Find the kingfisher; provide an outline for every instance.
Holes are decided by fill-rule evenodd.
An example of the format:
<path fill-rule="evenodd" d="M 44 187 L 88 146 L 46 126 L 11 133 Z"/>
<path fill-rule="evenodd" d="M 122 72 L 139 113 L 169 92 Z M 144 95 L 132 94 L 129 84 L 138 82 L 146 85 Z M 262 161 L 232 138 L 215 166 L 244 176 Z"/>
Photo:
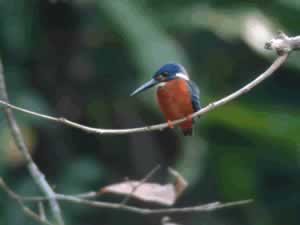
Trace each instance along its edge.
<path fill-rule="evenodd" d="M 195 119 L 191 117 L 191 114 L 199 110 L 200 110 L 200 105 L 199 90 L 197 86 L 194 82 L 190 80 L 188 73 L 182 65 L 173 63 L 168 63 L 159 68 L 154 74 L 151 79 L 132 92 L 131 96 L 135 95 L 152 87 L 157 85 L 156 99 L 160 109 L 168 123 L 169 128 L 173 128 L 173 125 L 171 121 L 186 117 L 188 119 L 178 125 L 182 131 L 184 136 L 191 136 L 193 133 L 193 124 L 195 123 Z"/>

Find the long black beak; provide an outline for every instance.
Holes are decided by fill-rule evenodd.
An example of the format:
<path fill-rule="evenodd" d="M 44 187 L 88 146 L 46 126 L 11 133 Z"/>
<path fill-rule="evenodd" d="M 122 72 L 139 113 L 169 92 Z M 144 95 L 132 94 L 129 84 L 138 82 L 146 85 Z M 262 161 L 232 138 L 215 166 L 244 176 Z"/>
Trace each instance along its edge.
<path fill-rule="evenodd" d="M 136 95 L 137 94 L 143 91 L 145 91 L 145 90 L 150 88 L 159 83 L 159 82 L 154 79 L 152 79 L 142 85 L 133 92 L 132 92 L 130 96 Z"/>

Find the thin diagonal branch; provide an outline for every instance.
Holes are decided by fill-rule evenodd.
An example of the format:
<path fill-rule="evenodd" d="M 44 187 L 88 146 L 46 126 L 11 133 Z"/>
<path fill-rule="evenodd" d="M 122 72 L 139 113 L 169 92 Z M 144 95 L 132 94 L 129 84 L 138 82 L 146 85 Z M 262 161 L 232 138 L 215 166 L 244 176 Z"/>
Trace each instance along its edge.
<path fill-rule="evenodd" d="M 155 125 L 148 126 L 136 128 L 126 129 L 103 129 L 90 127 L 76 123 L 64 118 L 60 117 L 54 117 L 42 114 L 35 112 L 10 104 L 5 101 L 0 100 L 0 104 L 1 104 L 12 109 L 32 115 L 38 117 L 52 121 L 64 124 L 84 131 L 89 133 L 93 133 L 101 135 L 121 135 L 135 133 L 146 132 L 158 130 L 162 130 L 168 127 L 168 123 L 163 123 Z M 205 107 L 195 113 L 191 114 L 191 117 L 197 117 L 206 113 L 229 102 L 246 93 L 259 84 L 264 80 L 270 76 L 287 60 L 288 54 L 287 52 L 281 56 L 279 56 L 267 70 L 251 82 L 246 85 L 240 89 L 227 96 L 226 96 L 221 99 L 211 103 Z M 186 118 L 182 118 L 171 122 L 176 125 L 186 120 Z"/>
<path fill-rule="evenodd" d="M 32 159 L 28 149 L 26 145 L 22 134 L 18 125 L 10 108 L 8 107 L 4 107 L 4 111 L 13 137 L 15 141 L 16 145 L 18 149 L 23 155 L 27 163 L 27 167 L 33 179 L 38 186 L 41 191 L 45 194 L 45 196 L 49 198 L 49 202 L 51 210 L 57 224 L 62 225 L 64 224 L 60 208 L 57 202 L 53 197 L 56 195 L 46 180 L 44 175 L 39 169 Z M 6 87 L 4 76 L 3 65 L 0 59 L 0 99 L 6 102 L 9 102 Z"/>

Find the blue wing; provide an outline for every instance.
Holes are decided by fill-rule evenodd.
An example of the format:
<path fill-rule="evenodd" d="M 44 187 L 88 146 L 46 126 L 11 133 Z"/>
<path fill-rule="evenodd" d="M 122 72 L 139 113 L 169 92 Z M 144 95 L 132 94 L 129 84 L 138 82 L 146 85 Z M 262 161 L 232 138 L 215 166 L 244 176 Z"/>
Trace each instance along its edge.
<path fill-rule="evenodd" d="M 201 107 L 200 106 L 200 93 L 198 88 L 196 84 L 192 81 L 187 81 L 188 85 L 191 95 L 191 99 L 194 112 L 199 111 Z"/>

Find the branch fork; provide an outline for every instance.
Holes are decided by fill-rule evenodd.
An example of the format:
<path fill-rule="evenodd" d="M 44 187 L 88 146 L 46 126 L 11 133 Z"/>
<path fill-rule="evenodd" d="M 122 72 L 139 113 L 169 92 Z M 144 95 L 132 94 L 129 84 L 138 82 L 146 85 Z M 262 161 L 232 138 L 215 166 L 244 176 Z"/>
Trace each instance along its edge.
<path fill-rule="evenodd" d="M 300 36 L 292 37 L 287 36 L 285 33 L 281 32 L 279 32 L 276 37 L 275 37 L 269 41 L 265 44 L 265 49 L 270 50 L 274 50 L 276 51 L 278 55 L 283 56 L 281 55 L 287 54 L 294 50 L 299 50 L 300 48 Z"/>

